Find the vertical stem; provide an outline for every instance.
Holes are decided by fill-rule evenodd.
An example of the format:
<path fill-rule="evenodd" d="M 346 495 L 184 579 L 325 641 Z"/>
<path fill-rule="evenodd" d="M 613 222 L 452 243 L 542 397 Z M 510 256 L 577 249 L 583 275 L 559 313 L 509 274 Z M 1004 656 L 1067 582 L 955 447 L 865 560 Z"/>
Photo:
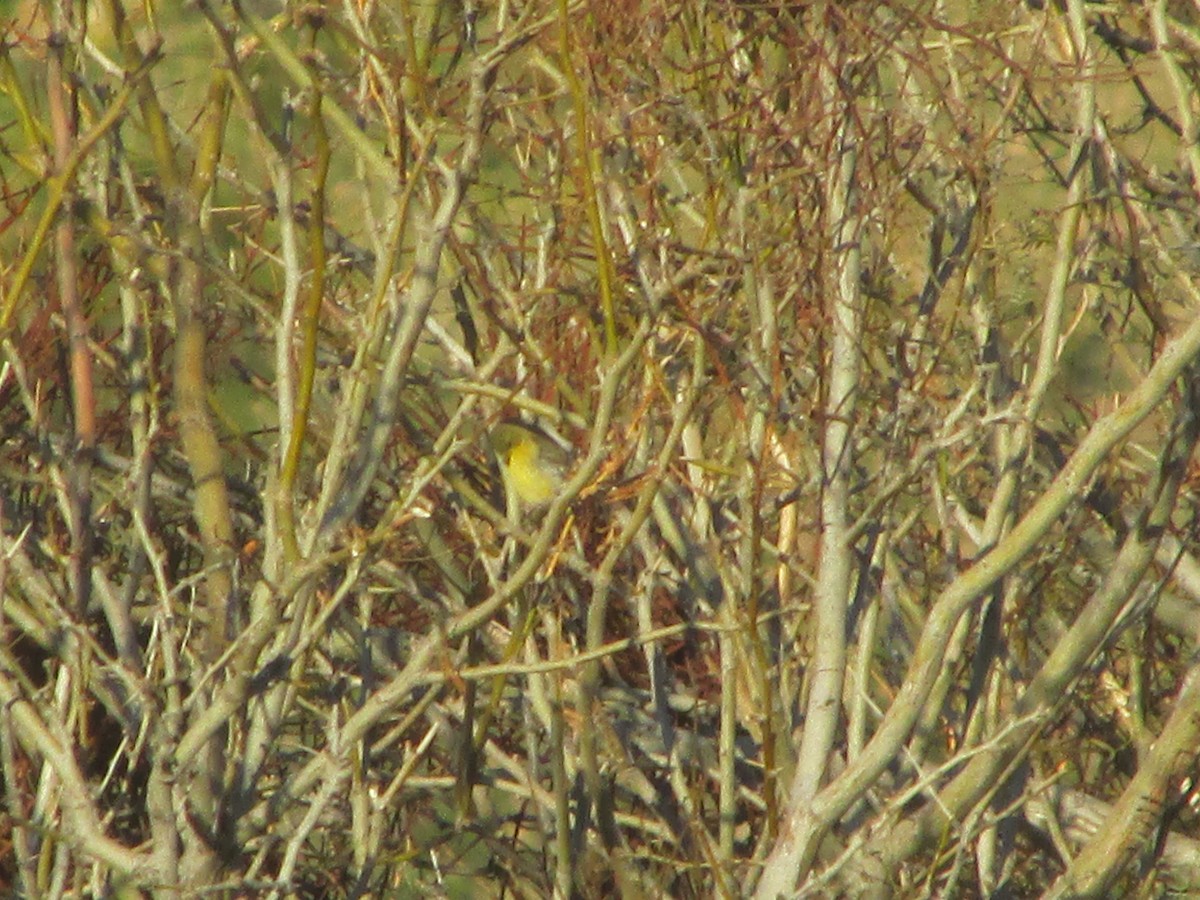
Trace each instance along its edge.
<path fill-rule="evenodd" d="M 313 112 L 311 117 L 316 153 L 313 169 L 314 180 L 308 226 L 309 257 L 312 265 L 308 294 L 301 320 L 302 345 L 294 414 L 286 438 L 277 503 L 280 530 L 285 557 L 290 561 L 299 557 L 299 549 L 295 533 L 293 489 L 307 430 L 315 376 L 320 305 L 325 291 L 326 273 L 325 228 L 326 222 L 325 203 L 326 181 L 332 156 L 322 113 L 322 94 L 314 78 Z M 290 362 L 291 348 L 289 340 L 287 346 L 280 346 L 280 355 Z M 290 336 L 290 323 L 280 333 Z M 315 28 L 311 36 L 315 44 Z"/>
<path fill-rule="evenodd" d="M 604 231 L 596 189 L 596 182 L 599 168 L 591 145 L 587 101 L 583 86 L 575 69 L 570 38 L 569 0 L 559 0 L 561 54 L 563 73 L 570 87 L 575 109 L 579 187 L 585 199 L 588 217 L 597 264 L 597 277 L 604 323 L 605 351 L 609 357 L 615 354 L 617 346 L 612 281 L 612 263 Z"/>
<path fill-rule="evenodd" d="M 92 359 L 88 344 L 88 329 L 78 290 L 78 256 L 72 217 L 67 215 L 60 218 L 55 228 L 55 239 L 57 288 L 67 330 L 74 437 L 69 468 L 70 531 L 72 544 L 70 573 L 76 613 L 83 616 L 90 598 L 92 545 L 91 512 L 91 468 L 95 445 L 96 430 Z M 53 27 L 62 39 L 50 42 L 48 89 L 55 174 L 63 175 L 70 165 L 71 151 L 78 141 L 74 94 L 68 87 L 69 79 L 66 62 L 67 32 L 72 25 L 70 0 L 57 0 L 53 13 Z"/>
<path fill-rule="evenodd" d="M 847 101 L 833 139 L 835 174 L 827 200 L 828 215 L 832 228 L 832 253 L 838 275 L 829 323 L 831 349 L 822 452 L 823 487 L 821 505 L 820 563 L 814 597 L 813 653 L 810 663 L 812 675 L 797 763 L 788 792 L 781 837 L 766 863 L 755 896 L 768 899 L 792 890 L 805 863 L 794 832 L 797 822 L 805 819 L 824 777 L 840 716 L 847 642 L 846 621 L 853 569 L 849 542 L 849 477 L 852 470 L 852 429 L 859 385 L 862 326 L 860 219 L 855 210 L 857 158 L 853 111 Z M 841 97 L 836 75 L 829 73 L 824 78 L 828 106 L 833 107 Z"/>
<path fill-rule="evenodd" d="M 813 673 L 797 767 L 791 791 L 791 803 L 806 803 L 815 795 L 823 776 L 840 714 L 846 652 L 846 615 L 853 569 L 851 548 L 846 541 L 851 519 L 848 510 L 850 496 L 849 479 L 852 466 L 852 427 L 859 383 L 862 317 L 859 281 L 861 260 L 858 219 L 854 211 L 857 148 L 850 134 L 851 119 L 848 113 L 837 135 L 838 171 L 829 196 L 829 213 L 833 228 L 833 252 L 839 257 L 837 290 L 829 325 L 832 331 L 828 394 L 825 404 L 821 514 L 820 564 L 814 603 L 815 630 L 811 666 Z"/>

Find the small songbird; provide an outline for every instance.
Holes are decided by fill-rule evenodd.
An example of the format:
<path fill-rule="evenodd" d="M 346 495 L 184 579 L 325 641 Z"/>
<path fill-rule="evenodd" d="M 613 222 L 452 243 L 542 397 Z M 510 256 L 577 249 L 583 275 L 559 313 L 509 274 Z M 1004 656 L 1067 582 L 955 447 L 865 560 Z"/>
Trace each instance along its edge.
<path fill-rule="evenodd" d="M 533 509 L 542 506 L 549 502 L 561 488 L 565 480 L 570 461 L 570 454 L 541 429 L 516 421 L 508 420 L 494 425 L 488 436 L 499 465 L 509 499 L 516 497 L 518 508 Z"/>

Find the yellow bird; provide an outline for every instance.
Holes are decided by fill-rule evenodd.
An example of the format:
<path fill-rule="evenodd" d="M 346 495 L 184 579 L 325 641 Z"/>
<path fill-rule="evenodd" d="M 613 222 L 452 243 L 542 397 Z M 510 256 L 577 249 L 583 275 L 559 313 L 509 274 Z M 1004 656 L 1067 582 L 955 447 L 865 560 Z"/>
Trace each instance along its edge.
<path fill-rule="evenodd" d="M 570 461 L 569 454 L 543 431 L 516 421 L 504 421 L 492 427 L 489 436 L 510 499 L 515 498 L 517 506 L 530 509 L 539 507 L 549 502 L 560 490 L 565 480 Z"/>

